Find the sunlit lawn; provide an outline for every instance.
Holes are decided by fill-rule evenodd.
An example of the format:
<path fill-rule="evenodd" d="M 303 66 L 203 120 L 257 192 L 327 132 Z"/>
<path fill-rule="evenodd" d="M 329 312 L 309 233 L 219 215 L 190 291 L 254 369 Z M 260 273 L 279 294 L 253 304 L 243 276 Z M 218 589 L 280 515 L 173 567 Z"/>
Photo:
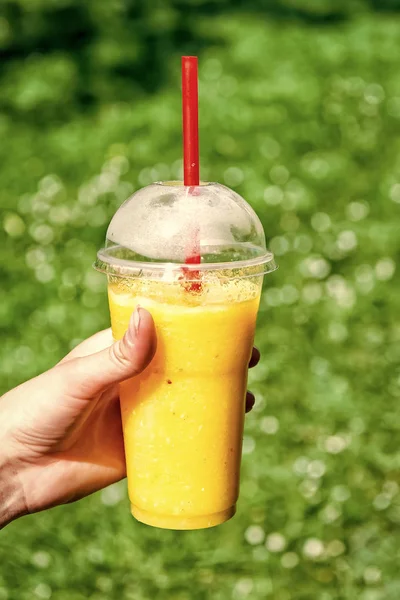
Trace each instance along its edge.
<path fill-rule="evenodd" d="M 400 595 L 398 526 L 400 522 L 399 467 L 400 328 L 398 279 L 395 273 L 399 252 L 400 156 L 400 19 L 371 15 L 347 24 L 322 27 L 257 21 L 256 17 L 214 18 L 199 25 L 220 36 L 225 44 L 205 50 L 201 57 L 201 145 L 203 178 L 225 182 L 250 201 L 260 216 L 281 269 L 266 278 L 256 339 L 262 351 L 262 363 L 249 378 L 258 403 L 246 422 L 241 495 L 237 517 L 214 530 L 178 533 L 148 528 L 130 518 L 124 482 L 79 503 L 25 518 L 0 533 L 0 600 L 167 599 L 178 600 L 243 598 L 285 600 L 398 600 Z M 168 86 L 145 100 L 103 105 L 98 112 L 42 127 L 2 117 L 1 172 L 4 236 L 0 259 L 5 274 L 0 320 L 5 332 L 0 352 L 3 390 L 50 366 L 80 340 L 108 323 L 104 280 L 90 267 L 114 210 L 135 189 L 156 180 L 180 177 L 180 141 L 179 57 L 170 56 L 171 78 Z"/>

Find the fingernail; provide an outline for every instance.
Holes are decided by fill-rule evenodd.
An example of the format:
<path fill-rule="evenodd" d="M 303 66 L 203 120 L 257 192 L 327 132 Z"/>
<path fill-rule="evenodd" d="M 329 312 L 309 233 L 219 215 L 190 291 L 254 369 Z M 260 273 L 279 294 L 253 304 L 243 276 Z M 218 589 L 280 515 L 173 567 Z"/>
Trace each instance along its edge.
<path fill-rule="evenodd" d="M 131 315 L 126 336 L 129 342 L 134 343 L 139 333 L 140 323 L 141 320 L 139 306 L 138 306 Z"/>
<path fill-rule="evenodd" d="M 133 321 L 135 332 L 136 337 L 139 333 L 140 324 L 141 320 L 140 309 L 140 307 L 139 304 L 133 314 Z"/>

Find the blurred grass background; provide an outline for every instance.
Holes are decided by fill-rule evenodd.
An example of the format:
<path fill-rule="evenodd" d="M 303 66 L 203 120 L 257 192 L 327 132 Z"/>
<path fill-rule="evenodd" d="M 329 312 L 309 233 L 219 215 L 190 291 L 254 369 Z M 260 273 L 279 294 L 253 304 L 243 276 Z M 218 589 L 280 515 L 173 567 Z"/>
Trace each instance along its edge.
<path fill-rule="evenodd" d="M 79 503 L 22 519 L 2 531 L 0 539 L 0 600 L 166 599 L 393 600 L 400 599 L 399 552 L 400 496 L 399 492 L 400 356 L 399 281 L 395 274 L 400 245 L 400 2 L 396 0 L 162 0 L 0 0 L 0 177 L 2 220 L 0 322 L 3 330 L 0 355 L 2 391 L 48 368 L 81 339 L 108 325 L 105 282 L 91 267 L 113 212 L 130 193 L 154 180 L 179 178 L 181 170 L 180 91 L 180 54 L 200 54 L 202 179 L 223 181 L 249 200 L 260 216 L 281 269 L 265 281 L 257 339 L 263 353 L 262 364 L 249 377 L 258 402 L 246 423 L 241 499 L 236 518 L 215 530 L 177 533 L 148 528 L 131 520 L 123 482 Z"/>

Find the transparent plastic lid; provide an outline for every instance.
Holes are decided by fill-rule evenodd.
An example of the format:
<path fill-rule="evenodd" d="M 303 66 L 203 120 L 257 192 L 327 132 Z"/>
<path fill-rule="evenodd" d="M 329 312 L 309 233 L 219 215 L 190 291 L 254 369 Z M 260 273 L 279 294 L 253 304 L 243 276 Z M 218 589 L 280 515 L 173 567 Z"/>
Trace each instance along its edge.
<path fill-rule="evenodd" d="M 241 196 L 226 186 L 216 183 L 202 183 L 198 186 L 189 188 L 181 183 L 172 181 L 152 184 L 136 192 L 122 204 L 113 217 L 107 231 L 105 247 L 98 252 L 95 268 L 110 275 L 133 277 L 144 269 L 153 273 L 185 269 L 187 279 L 191 272 L 196 273 L 218 269 L 235 271 L 243 276 L 268 273 L 276 269 L 273 254 L 267 250 L 263 228 L 255 212 Z M 187 259 L 200 254 L 201 264 L 186 264 Z"/>

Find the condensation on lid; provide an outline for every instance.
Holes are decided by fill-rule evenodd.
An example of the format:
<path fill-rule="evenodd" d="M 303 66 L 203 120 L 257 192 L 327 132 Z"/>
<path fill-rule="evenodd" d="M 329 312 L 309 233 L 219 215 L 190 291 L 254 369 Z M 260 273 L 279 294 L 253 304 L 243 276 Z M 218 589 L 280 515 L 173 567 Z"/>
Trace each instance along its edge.
<path fill-rule="evenodd" d="M 162 182 L 152 184 L 134 193 L 117 211 L 111 221 L 107 232 L 106 247 L 99 251 L 96 267 L 103 271 L 134 268 L 144 268 L 151 263 L 152 270 L 166 263 L 183 266 L 187 257 L 194 254 L 201 254 L 202 265 L 184 265 L 189 270 L 208 270 L 212 268 L 235 268 L 248 266 L 265 265 L 264 272 L 276 269 L 273 255 L 267 250 L 263 228 L 257 215 L 247 202 L 237 193 L 223 185 L 216 183 L 206 183 L 196 187 L 188 187 L 179 182 Z"/>

